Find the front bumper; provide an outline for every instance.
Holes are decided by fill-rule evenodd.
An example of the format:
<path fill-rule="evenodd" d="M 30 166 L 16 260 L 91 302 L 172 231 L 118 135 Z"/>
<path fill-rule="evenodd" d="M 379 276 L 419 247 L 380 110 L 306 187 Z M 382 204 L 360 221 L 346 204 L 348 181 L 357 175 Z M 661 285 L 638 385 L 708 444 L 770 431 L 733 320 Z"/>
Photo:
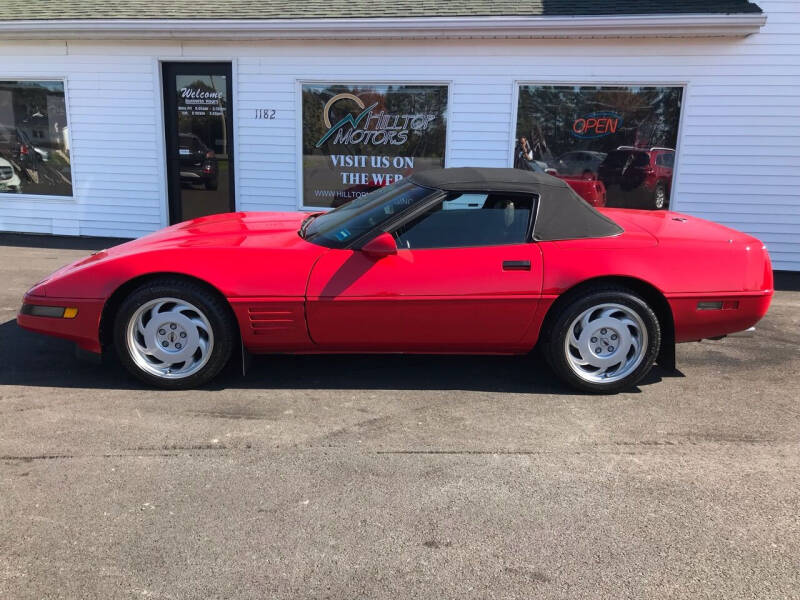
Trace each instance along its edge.
<path fill-rule="evenodd" d="M 77 308 L 77 315 L 73 318 L 42 316 L 25 314 L 21 308 L 17 316 L 17 324 L 24 329 L 73 341 L 82 349 L 94 353 L 100 353 L 102 349 L 99 338 L 99 329 L 104 303 L 103 299 L 87 299 L 53 298 L 26 294 L 23 300 L 23 306 L 33 306 Z"/>
<path fill-rule="evenodd" d="M 180 178 L 181 182 L 195 183 L 211 181 L 217 177 L 216 169 L 210 172 L 200 169 L 184 169 L 180 171 Z"/>

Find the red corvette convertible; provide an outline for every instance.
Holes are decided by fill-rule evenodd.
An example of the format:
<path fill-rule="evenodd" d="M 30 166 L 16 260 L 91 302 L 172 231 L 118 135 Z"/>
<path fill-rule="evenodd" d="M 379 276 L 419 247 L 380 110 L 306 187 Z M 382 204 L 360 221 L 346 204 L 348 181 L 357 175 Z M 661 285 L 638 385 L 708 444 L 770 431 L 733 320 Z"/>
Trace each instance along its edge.
<path fill-rule="evenodd" d="M 114 349 L 126 367 L 145 382 L 170 389 L 202 385 L 218 373 L 242 344 L 251 353 L 435 353 L 526 354 L 538 347 L 557 375 L 577 388 L 592 392 L 611 392 L 635 386 L 656 362 L 674 367 L 674 343 L 721 336 L 751 327 L 766 313 L 772 296 L 772 270 L 764 245 L 753 237 L 701 219 L 669 212 L 594 209 L 582 200 L 560 179 L 520 170 L 463 168 L 423 172 L 326 213 L 235 213 L 199 218 L 87 257 L 56 272 L 27 291 L 17 322 L 24 328 L 73 340 L 83 349 L 97 353 Z"/>

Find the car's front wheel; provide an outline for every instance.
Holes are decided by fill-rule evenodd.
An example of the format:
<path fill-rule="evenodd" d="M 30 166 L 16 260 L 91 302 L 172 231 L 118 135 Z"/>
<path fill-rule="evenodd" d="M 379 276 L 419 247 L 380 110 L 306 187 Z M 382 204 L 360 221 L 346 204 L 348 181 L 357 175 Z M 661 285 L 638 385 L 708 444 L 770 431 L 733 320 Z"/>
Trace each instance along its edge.
<path fill-rule="evenodd" d="M 658 318 L 645 300 L 628 289 L 615 286 L 592 291 L 571 301 L 554 316 L 544 341 L 545 357 L 560 379 L 581 390 L 596 393 L 614 393 L 634 386 L 650 371 L 660 349 L 661 333 Z"/>
<path fill-rule="evenodd" d="M 114 331 L 115 347 L 122 363 L 133 375 L 150 384 L 169 389 L 186 389 L 204 384 L 218 374 L 228 362 L 234 348 L 236 327 L 235 322 L 224 300 L 195 283 L 178 279 L 161 279 L 141 285 L 123 301 L 116 315 Z"/>

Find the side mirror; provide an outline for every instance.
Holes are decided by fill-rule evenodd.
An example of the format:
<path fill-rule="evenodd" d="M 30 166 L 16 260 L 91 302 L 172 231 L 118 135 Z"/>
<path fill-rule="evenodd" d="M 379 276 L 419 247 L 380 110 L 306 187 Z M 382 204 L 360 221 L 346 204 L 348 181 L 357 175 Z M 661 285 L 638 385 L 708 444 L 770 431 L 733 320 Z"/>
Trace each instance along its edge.
<path fill-rule="evenodd" d="M 380 234 L 371 240 L 362 247 L 361 251 L 368 255 L 376 258 L 380 258 L 391 255 L 397 254 L 397 246 L 394 237 L 390 234 L 386 232 Z"/>

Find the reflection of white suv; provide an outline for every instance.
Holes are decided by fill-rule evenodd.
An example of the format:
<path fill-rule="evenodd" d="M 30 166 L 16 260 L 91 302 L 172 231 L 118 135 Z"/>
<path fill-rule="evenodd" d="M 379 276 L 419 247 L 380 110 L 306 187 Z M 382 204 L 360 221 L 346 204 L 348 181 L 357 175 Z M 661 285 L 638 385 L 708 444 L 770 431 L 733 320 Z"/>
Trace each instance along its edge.
<path fill-rule="evenodd" d="M 20 179 L 16 174 L 11 163 L 0 156 L 0 192 L 21 192 L 21 183 Z"/>

